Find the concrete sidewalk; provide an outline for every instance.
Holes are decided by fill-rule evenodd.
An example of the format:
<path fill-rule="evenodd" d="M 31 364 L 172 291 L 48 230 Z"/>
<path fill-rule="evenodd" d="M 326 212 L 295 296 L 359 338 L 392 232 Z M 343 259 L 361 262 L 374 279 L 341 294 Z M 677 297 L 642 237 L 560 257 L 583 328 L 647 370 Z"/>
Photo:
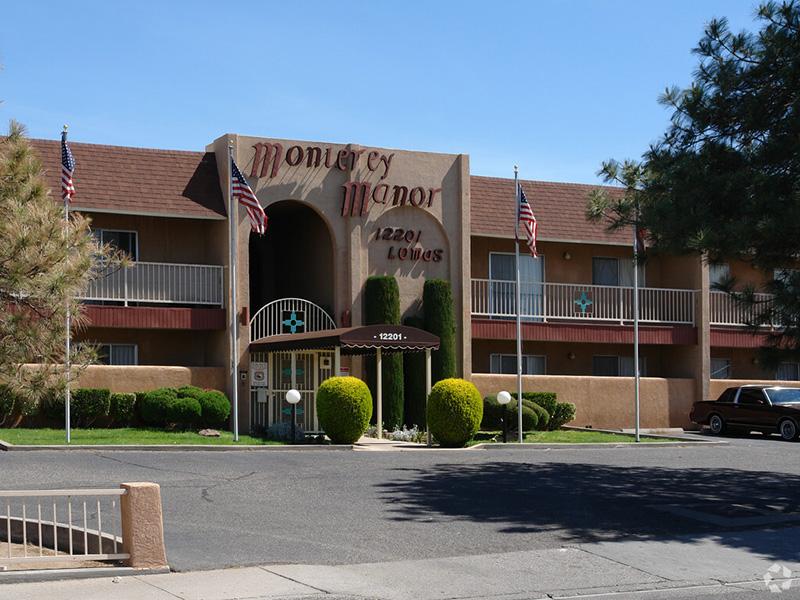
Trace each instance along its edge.
<path fill-rule="evenodd" d="M 234 569 L 97 579 L 0 585 L 0 600 L 111 600 L 212 600 L 298 598 L 376 598 L 385 600 L 479 598 L 558 598 L 623 593 L 625 598 L 638 598 L 637 591 L 656 590 L 684 595 L 658 597 L 684 597 L 723 596 L 727 591 L 750 592 L 755 598 L 768 593 L 763 578 L 777 562 L 800 576 L 800 562 L 776 561 L 775 556 L 794 557 L 800 528 L 787 528 L 774 531 L 733 532 L 695 540 L 601 542 L 552 549 L 434 559 L 343 565 L 270 565 Z M 800 581 L 780 577 L 783 570 L 769 576 L 791 589 L 783 597 L 800 595 Z M 754 548 L 770 549 L 771 558 L 757 553 Z"/>

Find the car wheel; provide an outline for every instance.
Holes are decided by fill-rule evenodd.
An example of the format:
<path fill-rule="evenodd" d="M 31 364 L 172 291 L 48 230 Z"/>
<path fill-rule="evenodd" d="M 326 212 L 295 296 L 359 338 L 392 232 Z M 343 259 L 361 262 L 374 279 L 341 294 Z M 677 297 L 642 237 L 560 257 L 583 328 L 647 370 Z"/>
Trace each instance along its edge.
<path fill-rule="evenodd" d="M 725 430 L 725 423 L 722 417 L 717 414 L 713 414 L 709 419 L 709 428 L 712 434 L 717 435 L 721 435 Z"/>
<path fill-rule="evenodd" d="M 787 441 L 792 441 L 798 438 L 798 428 L 796 423 L 791 419 L 785 419 L 779 423 L 778 430 L 782 438 Z"/>

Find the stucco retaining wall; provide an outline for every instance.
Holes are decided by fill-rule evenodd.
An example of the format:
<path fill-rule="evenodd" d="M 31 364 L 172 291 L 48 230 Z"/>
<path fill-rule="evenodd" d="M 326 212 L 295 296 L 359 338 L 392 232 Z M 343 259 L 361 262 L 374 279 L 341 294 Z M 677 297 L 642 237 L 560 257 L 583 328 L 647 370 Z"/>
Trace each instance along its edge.
<path fill-rule="evenodd" d="M 106 366 L 95 365 L 86 368 L 72 387 L 108 388 L 113 392 L 130 392 L 145 391 L 163 387 L 178 387 L 186 385 L 193 385 L 203 388 L 225 390 L 227 383 L 227 372 L 225 368 L 219 367 L 144 366 Z"/>
<path fill-rule="evenodd" d="M 540 391 L 556 392 L 559 401 L 576 404 L 576 417 L 570 425 L 613 429 L 633 427 L 635 419 L 634 400 L 634 379 L 629 377 L 558 376 L 523 376 L 523 390 L 527 392 Z M 640 388 L 641 428 L 687 427 L 691 425 L 688 417 L 694 398 L 694 379 L 642 378 Z M 514 392 L 516 388 L 516 375 L 473 374 L 471 380 L 483 395 L 494 394 L 503 389 Z"/>

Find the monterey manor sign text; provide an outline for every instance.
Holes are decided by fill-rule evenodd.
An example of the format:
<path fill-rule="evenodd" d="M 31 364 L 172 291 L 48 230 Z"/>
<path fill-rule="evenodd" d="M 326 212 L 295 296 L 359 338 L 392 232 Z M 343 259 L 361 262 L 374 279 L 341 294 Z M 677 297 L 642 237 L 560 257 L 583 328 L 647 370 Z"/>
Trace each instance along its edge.
<path fill-rule="evenodd" d="M 423 209 L 432 207 L 443 188 L 417 186 L 393 185 L 382 182 L 389 175 L 395 153 L 385 154 L 379 150 L 342 148 L 338 151 L 329 147 L 292 145 L 286 148 L 278 142 L 269 143 L 261 142 L 253 145 L 255 153 L 249 176 L 253 178 L 276 177 L 284 164 L 290 167 L 304 166 L 308 168 L 338 169 L 343 172 L 351 172 L 360 164 L 365 164 L 368 171 L 380 175 L 379 183 L 373 184 L 366 181 L 349 181 L 343 184 L 342 216 L 363 216 L 367 214 L 371 203 L 383 205 L 400 206 L 410 206 Z"/>

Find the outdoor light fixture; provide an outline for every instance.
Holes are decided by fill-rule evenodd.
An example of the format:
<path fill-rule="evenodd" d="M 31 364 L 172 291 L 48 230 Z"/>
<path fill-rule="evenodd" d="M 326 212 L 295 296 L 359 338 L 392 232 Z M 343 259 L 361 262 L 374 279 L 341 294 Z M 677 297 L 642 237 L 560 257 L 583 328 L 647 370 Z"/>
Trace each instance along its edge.
<path fill-rule="evenodd" d="M 503 443 L 507 443 L 507 405 L 511 402 L 512 398 L 511 394 L 507 391 L 500 391 L 497 395 L 497 400 L 499 404 L 503 407 L 502 417 L 503 425 Z"/>
<path fill-rule="evenodd" d="M 566 251 L 562 254 L 564 260 L 571 260 L 572 256 L 571 256 L 570 252 Z"/>
<path fill-rule="evenodd" d="M 567 356 L 569 360 L 574 360 L 576 357 L 575 353 L 570 351 Z"/>
<path fill-rule="evenodd" d="M 297 404 L 301 399 L 301 395 L 299 391 L 295 389 L 291 389 L 287 391 L 285 398 L 287 402 L 290 404 L 292 409 L 291 414 L 291 443 L 294 444 L 296 440 L 296 414 Z"/>

